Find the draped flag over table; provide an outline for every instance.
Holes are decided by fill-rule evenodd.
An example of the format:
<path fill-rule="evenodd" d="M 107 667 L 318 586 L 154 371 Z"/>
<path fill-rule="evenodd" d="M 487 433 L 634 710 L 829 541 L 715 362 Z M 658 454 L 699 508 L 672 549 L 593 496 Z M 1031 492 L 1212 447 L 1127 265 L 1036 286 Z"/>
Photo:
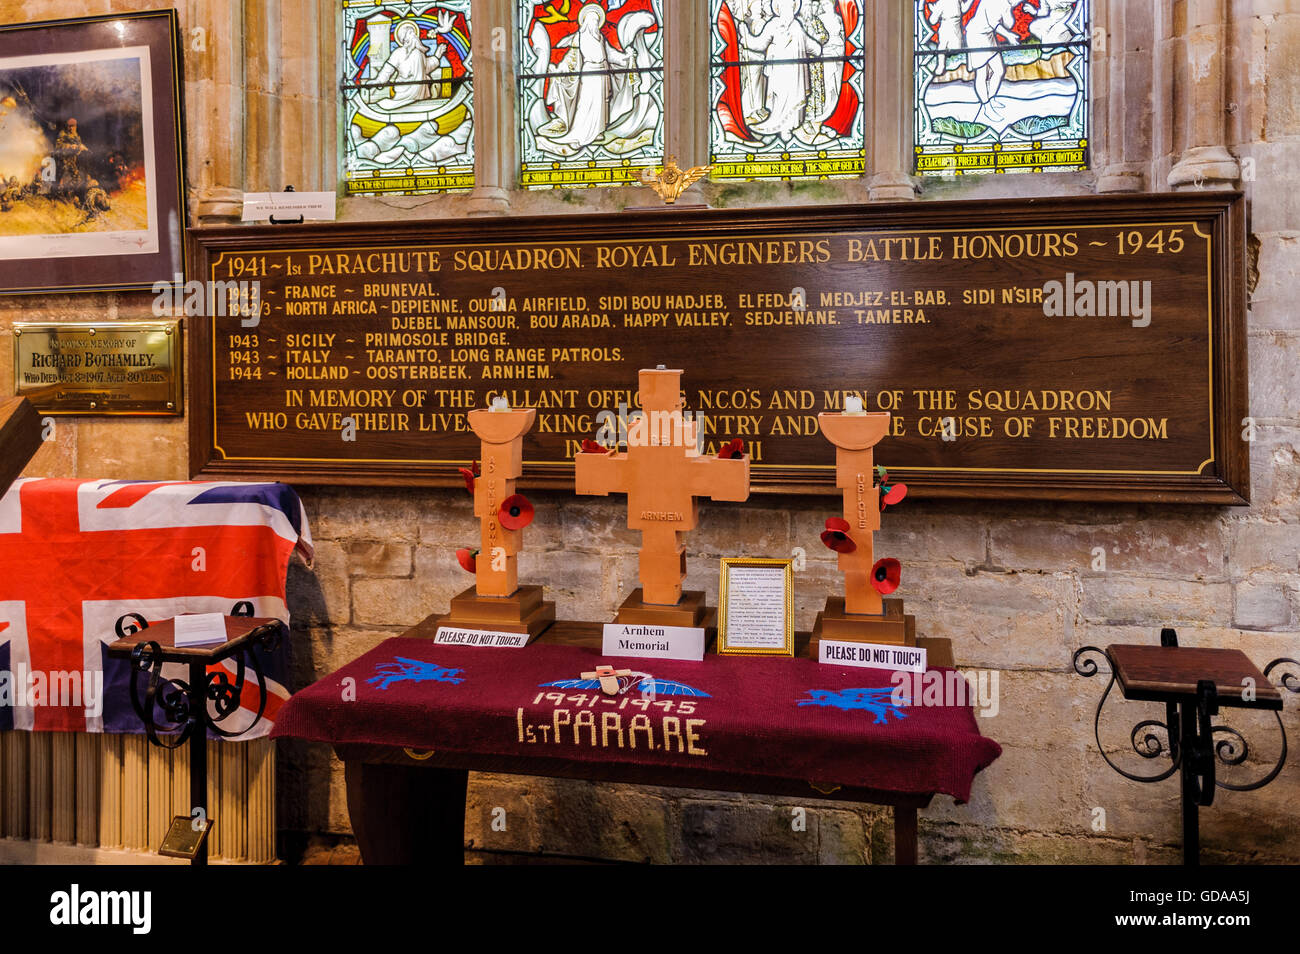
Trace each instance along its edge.
<path fill-rule="evenodd" d="M 0 500 L 0 730 L 143 732 L 129 698 L 130 662 L 106 656 L 108 644 L 151 623 L 190 612 L 279 619 L 287 628 L 286 577 L 289 559 L 295 550 L 308 562 L 314 554 L 305 511 L 295 491 L 286 484 L 30 479 L 18 481 Z M 282 684 L 284 650 L 263 661 L 270 695 L 263 720 L 242 738 L 265 736 L 288 693 Z M 256 687 L 247 686 L 243 708 L 256 712 Z M 103 675 L 102 711 L 95 712 L 94 684 Z M 184 666 L 167 666 L 164 677 L 185 678 Z"/>
<path fill-rule="evenodd" d="M 427 638 L 395 637 L 300 692 L 285 706 L 273 734 L 336 744 L 380 745 L 472 761 L 484 757 L 506 770 L 550 775 L 554 766 L 594 765 L 656 772 L 658 784 L 700 783 L 703 773 L 723 788 L 747 789 L 756 777 L 788 780 L 829 792 L 842 785 L 895 793 L 946 793 L 960 803 L 969 800 L 974 776 L 1000 756 L 1002 747 L 982 734 L 975 716 L 976 693 L 959 671 L 936 668 L 902 681 L 891 671 L 820 664 L 814 660 L 709 655 L 701 662 L 656 659 L 608 660 L 596 648 L 537 641 L 524 652 L 438 644 Z"/>

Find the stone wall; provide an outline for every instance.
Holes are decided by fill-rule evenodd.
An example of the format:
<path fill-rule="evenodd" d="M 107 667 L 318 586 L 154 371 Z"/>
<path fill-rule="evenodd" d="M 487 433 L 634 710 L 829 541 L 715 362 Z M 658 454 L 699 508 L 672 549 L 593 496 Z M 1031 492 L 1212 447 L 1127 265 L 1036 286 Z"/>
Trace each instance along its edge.
<path fill-rule="evenodd" d="M 1072 674 L 1070 656 L 1078 645 L 1157 641 L 1160 625 L 1176 625 L 1184 645 L 1241 647 L 1258 663 L 1300 652 L 1300 328 L 1293 300 L 1300 261 L 1300 79 L 1300 0 L 1161 0 L 1156 4 L 1096 0 L 1106 45 L 1094 67 L 1095 173 L 926 182 L 919 199 L 1223 187 L 1240 175 L 1251 202 L 1250 408 L 1256 427 L 1250 508 L 912 502 L 888 513 L 879 546 L 906 564 L 902 591 L 922 635 L 950 637 L 960 665 L 999 672 L 1000 712 L 981 727 L 1004 746 L 1004 756 L 977 779 L 969 806 L 940 799 L 921 818 L 922 860 L 1168 862 L 1178 859 L 1178 785 L 1137 786 L 1106 769 L 1092 736 L 1092 714 L 1104 684 Z M 885 861 L 891 850 L 888 812 L 843 805 L 480 775 L 473 777 L 465 840 L 473 848 L 638 861 Z M 335 187 L 331 4 L 194 0 L 182 6 L 184 26 L 208 30 L 206 50 L 185 52 L 191 215 L 218 222 L 242 189 Z M 295 686 L 305 685 L 436 610 L 466 582 L 452 552 L 474 534 L 465 492 L 303 488 L 318 549 L 315 570 L 291 569 Z M 547 583 L 563 617 L 607 618 L 636 578 L 636 544 L 618 500 L 595 502 L 541 493 L 520 576 Z M 690 545 L 688 586 L 716 594 L 719 555 L 785 555 L 803 545 L 811 560 L 796 580 L 798 626 L 805 628 L 838 574 L 817 540 L 826 500 L 760 497 L 746 505 L 708 505 Z M 40 451 L 28 475 L 165 479 L 187 477 L 186 421 L 59 419 L 55 440 Z M 1222 792 L 1202 817 L 1207 859 L 1300 862 L 1300 775 L 1293 759 L 1277 782 L 1257 793 Z M 457 216 L 472 212 L 599 212 L 648 201 L 642 189 L 522 195 L 502 186 L 512 146 L 480 151 L 480 192 L 468 197 L 344 201 L 340 215 L 348 220 Z M 701 194 L 716 206 L 806 205 L 910 196 L 898 132 L 899 87 L 884 70 L 875 82 L 873 176 L 863 182 L 705 186 Z M 324 747 L 285 742 L 281 748 L 280 824 L 289 831 L 347 833 L 341 767 Z M 13 320 L 116 320 L 150 317 L 149 295 L 0 297 L 0 396 L 11 393 Z M 0 21 L 16 22 L 147 7 L 101 0 L 0 0 Z M 1128 704 L 1109 708 L 1102 737 L 1122 751 L 1134 721 L 1160 716 L 1157 707 Z M 1267 717 L 1234 716 L 1267 759 L 1276 754 Z M 684 159 L 699 159 L 699 129 L 680 122 L 669 132 Z M 883 12 L 874 48 L 878 57 L 898 56 L 884 34 L 891 12 Z M 488 816 L 495 806 L 507 808 L 508 831 L 492 832 Z M 808 808 L 807 831 L 792 831 L 790 807 Z M 1300 708 L 1289 698 L 1288 732 L 1300 737 Z M 1094 569 L 1096 547 L 1106 551 L 1106 570 Z"/>

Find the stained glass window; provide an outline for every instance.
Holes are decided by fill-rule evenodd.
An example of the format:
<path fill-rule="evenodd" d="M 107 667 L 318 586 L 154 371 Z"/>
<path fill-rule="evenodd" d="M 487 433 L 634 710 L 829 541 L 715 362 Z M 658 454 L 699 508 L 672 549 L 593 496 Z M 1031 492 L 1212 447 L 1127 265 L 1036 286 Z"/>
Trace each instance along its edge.
<path fill-rule="evenodd" d="M 642 170 L 654 167 L 663 159 L 663 0 L 518 0 L 519 49 L 518 58 L 521 185 L 530 189 L 627 184 L 638 181 Z"/>
<path fill-rule="evenodd" d="M 420 194 L 470 190 L 474 184 L 473 104 L 470 19 L 470 0 L 443 0 L 434 4 L 398 1 L 383 3 L 343 0 L 343 90 L 345 134 L 344 180 L 347 195 Z"/>
<path fill-rule="evenodd" d="M 914 69 L 915 97 L 915 170 L 920 174 L 962 174 L 1075 170 L 1089 167 L 1088 110 L 1090 43 L 1089 0 L 916 0 Z"/>
<path fill-rule="evenodd" d="M 862 0 L 711 0 L 711 99 L 710 142 L 713 179 L 785 179 L 858 177 L 865 171 L 865 141 L 863 108 L 864 34 Z"/>

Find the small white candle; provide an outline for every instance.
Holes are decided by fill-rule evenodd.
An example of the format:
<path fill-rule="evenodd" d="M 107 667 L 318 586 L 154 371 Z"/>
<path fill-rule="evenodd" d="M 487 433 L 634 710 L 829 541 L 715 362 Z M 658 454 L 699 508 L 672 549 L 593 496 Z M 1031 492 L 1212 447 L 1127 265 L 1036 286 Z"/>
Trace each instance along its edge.
<path fill-rule="evenodd" d="M 861 397 L 853 396 L 845 396 L 844 413 L 848 415 L 861 415 L 865 413 Z"/>
<path fill-rule="evenodd" d="M 490 411 L 495 412 L 508 412 L 510 409 L 507 399 L 503 396 L 493 397 L 491 402 Z"/>

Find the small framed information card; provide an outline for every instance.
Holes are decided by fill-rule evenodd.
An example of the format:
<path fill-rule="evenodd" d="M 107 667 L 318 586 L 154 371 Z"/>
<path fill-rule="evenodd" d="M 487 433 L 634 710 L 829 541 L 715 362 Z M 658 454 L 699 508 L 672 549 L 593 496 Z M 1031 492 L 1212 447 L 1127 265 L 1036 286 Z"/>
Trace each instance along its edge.
<path fill-rule="evenodd" d="M 740 558 L 722 558 L 720 579 L 717 645 L 718 654 L 779 655 L 794 656 L 793 569 L 790 559 Z"/>

